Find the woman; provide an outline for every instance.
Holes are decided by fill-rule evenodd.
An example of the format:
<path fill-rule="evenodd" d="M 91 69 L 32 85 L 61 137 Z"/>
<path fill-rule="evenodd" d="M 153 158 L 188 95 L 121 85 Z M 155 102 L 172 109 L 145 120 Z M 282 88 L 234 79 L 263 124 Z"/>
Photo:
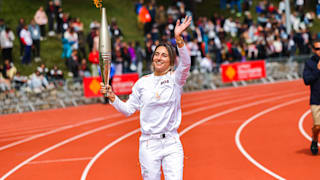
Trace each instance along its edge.
<path fill-rule="evenodd" d="M 191 61 L 186 47 L 181 36 L 182 32 L 187 29 L 191 22 L 191 17 L 186 16 L 185 22 L 181 23 L 178 19 L 174 32 L 180 57 L 176 70 L 174 72 L 175 58 L 175 49 L 169 45 L 161 42 L 155 49 L 152 59 L 152 65 L 153 73 L 139 79 L 132 88 L 132 93 L 127 102 L 121 101 L 112 91 L 111 85 L 106 87 L 101 83 L 101 91 L 104 95 L 106 93 L 112 105 L 119 111 L 128 116 L 132 114 L 137 110 L 140 110 L 140 116 L 141 134 L 139 148 L 139 158 L 142 175 L 145 180 L 160 180 L 161 176 L 161 165 L 166 180 L 182 180 L 183 174 L 183 160 L 184 156 L 182 147 L 177 130 L 181 122 L 181 96 L 185 82 L 188 76 Z"/>

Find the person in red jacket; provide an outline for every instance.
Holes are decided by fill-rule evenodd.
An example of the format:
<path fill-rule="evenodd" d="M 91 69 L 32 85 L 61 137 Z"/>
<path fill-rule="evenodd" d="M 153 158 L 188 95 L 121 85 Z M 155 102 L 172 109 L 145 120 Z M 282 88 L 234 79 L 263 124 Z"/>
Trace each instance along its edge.
<path fill-rule="evenodd" d="M 22 60 L 22 64 L 29 64 L 31 61 L 31 48 L 33 43 L 32 40 L 31 34 L 29 30 L 28 29 L 27 25 L 24 25 L 22 30 L 20 32 L 20 39 L 22 43 L 25 47 L 24 50 L 24 54 Z"/>
<path fill-rule="evenodd" d="M 97 49 L 93 48 L 94 49 L 90 52 L 89 56 L 88 60 L 89 58 L 89 60 L 92 64 L 91 63 L 91 68 L 92 76 L 99 76 L 99 69 L 98 71 L 99 63 L 99 51 Z"/>

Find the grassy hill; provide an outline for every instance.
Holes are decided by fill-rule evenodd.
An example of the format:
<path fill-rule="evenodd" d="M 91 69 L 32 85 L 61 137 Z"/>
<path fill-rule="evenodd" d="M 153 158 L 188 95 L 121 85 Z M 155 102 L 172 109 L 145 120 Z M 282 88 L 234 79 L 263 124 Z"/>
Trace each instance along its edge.
<path fill-rule="evenodd" d="M 143 41 L 143 31 L 137 28 L 137 21 L 134 9 L 134 0 L 103 0 L 103 7 L 106 7 L 108 19 L 108 22 L 110 22 L 111 17 L 115 17 L 124 34 L 124 41 L 130 41 L 134 40 Z M 0 0 L 0 18 L 4 19 L 6 24 L 15 31 L 18 23 L 18 19 L 22 17 L 25 18 L 27 23 L 29 24 L 37 9 L 41 6 L 47 7 L 47 0 L 8 0 L 2 1 Z M 89 25 L 91 21 L 96 20 L 100 21 L 100 11 L 94 5 L 92 0 L 62 0 L 62 7 L 64 11 L 70 13 L 71 17 L 79 17 L 84 24 L 85 34 L 89 31 Z M 57 37 L 51 37 L 44 41 L 41 41 L 41 56 L 42 60 L 50 69 L 55 63 L 66 72 L 66 68 L 64 62 L 60 57 L 62 52 L 62 45 L 60 39 Z M 235 16 L 235 14 L 230 14 L 230 10 L 225 10 L 223 11 L 219 9 L 220 0 L 202 0 L 202 3 L 194 3 L 195 7 L 193 8 L 198 16 L 206 16 L 210 17 L 215 12 L 222 14 L 225 16 Z M 31 66 L 22 66 L 19 57 L 19 44 L 16 38 L 13 51 L 15 64 L 20 72 L 26 75 L 32 73 L 41 62 L 37 63 L 33 62 Z M 314 23 L 312 30 L 314 32 L 320 32 L 320 21 L 317 19 Z M 255 7 L 260 0 L 254 0 L 251 10 L 252 16 L 256 18 Z M 171 0 L 160 0 L 156 2 L 168 6 L 174 2 Z M 312 3 L 309 3 L 308 9 L 313 10 L 314 7 Z M 278 4 L 278 0 L 271 0 L 277 7 Z M 149 0 L 145 0 L 147 3 Z"/>
<path fill-rule="evenodd" d="M 142 41 L 143 37 L 142 31 L 137 28 L 135 12 L 134 11 L 134 1 L 128 0 L 103 0 L 103 7 L 105 7 L 107 12 L 108 22 L 110 22 L 112 17 L 116 17 L 119 26 L 122 30 L 124 34 L 124 40 L 127 41 L 137 40 Z M 26 18 L 26 23 L 29 24 L 35 13 L 40 6 L 46 7 L 47 3 L 47 0 L 7 0 L 0 3 L 0 18 L 3 18 L 8 26 L 15 31 L 20 17 Z M 96 20 L 100 21 L 101 16 L 100 14 L 100 10 L 95 7 L 92 0 L 62 0 L 62 7 L 64 12 L 70 13 L 71 17 L 79 17 L 84 24 L 85 34 L 89 31 L 89 25 L 91 21 Z M 46 40 L 41 42 L 41 55 L 42 61 L 50 68 L 56 63 L 61 69 L 66 70 L 64 62 L 60 57 L 62 52 L 62 46 L 60 38 L 56 37 L 51 37 Z M 14 62 L 19 71 L 26 75 L 32 73 L 41 62 L 37 63 L 33 62 L 31 66 L 25 66 L 21 65 L 19 57 L 19 44 L 18 39 L 16 39 L 13 51 L 14 57 Z"/>

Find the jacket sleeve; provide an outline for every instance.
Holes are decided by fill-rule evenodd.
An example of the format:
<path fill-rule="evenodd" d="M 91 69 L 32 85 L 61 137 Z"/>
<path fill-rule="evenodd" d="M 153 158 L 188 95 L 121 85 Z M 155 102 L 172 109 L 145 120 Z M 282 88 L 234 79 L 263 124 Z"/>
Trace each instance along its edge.
<path fill-rule="evenodd" d="M 303 73 L 303 79 L 305 84 L 308 85 L 309 85 L 315 81 L 319 78 L 320 78 L 320 71 L 317 67 L 317 64 L 313 65 L 312 62 L 311 63 L 309 59 L 308 61 L 306 61 Z"/>
<path fill-rule="evenodd" d="M 129 97 L 128 101 L 124 102 L 121 100 L 116 96 L 115 100 L 111 105 L 115 107 L 115 109 L 122 113 L 126 116 L 129 116 L 133 114 L 136 110 L 140 110 L 140 101 L 139 97 L 140 97 L 137 86 L 138 86 L 138 82 L 133 86 L 132 91 L 132 92 Z"/>
<path fill-rule="evenodd" d="M 187 47 L 186 49 L 186 45 L 185 44 L 182 48 L 178 48 L 179 54 L 179 60 L 177 68 L 175 71 L 175 81 L 178 85 L 183 86 L 185 83 L 188 77 L 191 63 L 191 59 Z"/>

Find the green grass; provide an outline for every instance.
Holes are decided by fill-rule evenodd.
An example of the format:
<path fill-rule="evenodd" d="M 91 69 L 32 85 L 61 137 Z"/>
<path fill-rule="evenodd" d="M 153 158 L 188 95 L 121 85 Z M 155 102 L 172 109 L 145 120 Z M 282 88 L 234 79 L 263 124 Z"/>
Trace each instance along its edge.
<path fill-rule="evenodd" d="M 111 22 L 111 18 L 115 17 L 119 26 L 123 32 L 124 36 L 124 41 L 143 41 L 143 32 L 137 28 L 137 21 L 134 9 L 134 1 L 128 0 L 103 0 L 103 5 L 106 9 L 108 22 Z M 56 64 L 66 72 L 66 68 L 63 59 L 61 59 L 62 47 L 62 43 L 58 37 L 51 37 L 46 40 L 41 42 L 41 54 L 42 62 L 36 63 L 34 62 L 29 66 L 22 65 L 19 56 L 19 42 L 17 38 L 15 41 L 15 45 L 13 49 L 14 61 L 15 65 L 22 74 L 28 75 L 35 71 L 36 67 L 43 62 L 50 68 L 55 64 Z M 47 0 L 6 0 L 1 2 L 0 17 L 4 19 L 6 24 L 13 30 L 15 31 L 20 17 L 25 18 L 26 22 L 29 24 L 35 13 L 40 6 L 46 7 L 47 3 Z M 91 0 L 62 0 L 62 7 L 64 12 L 70 13 L 71 17 L 79 17 L 84 24 L 85 35 L 87 35 L 89 28 L 89 24 L 94 20 L 101 20 L 100 10 L 96 8 Z"/>
<path fill-rule="evenodd" d="M 115 17 L 124 35 L 124 41 L 133 41 L 137 40 L 143 43 L 143 30 L 138 29 L 136 16 L 134 10 L 134 0 L 103 0 L 103 7 L 106 7 L 108 22 L 111 22 L 111 17 Z M 5 19 L 5 23 L 15 31 L 18 23 L 18 19 L 21 17 L 25 18 L 27 23 L 29 24 L 37 9 L 41 6 L 47 7 L 47 0 L 6 0 L 2 1 L 0 0 L 0 18 Z M 79 17 L 84 24 L 85 34 L 86 36 L 88 34 L 90 21 L 96 20 L 100 21 L 100 10 L 95 7 L 92 0 L 62 0 L 62 5 L 64 12 L 69 12 L 72 17 Z M 42 60 L 50 69 L 55 63 L 66 72 L 65 64 L 63 59 L 61 59 L 62 47 L 61 40 L 57 37 L 51 37 L 44 41 L 41 41 L 41 56 Z M 226 17 L 231 16 L 235 17 L 235 14 L 230 14 L 229 9 L 225 10 L 220 10 L 220 4 L 219 0 L 203 0 L 202 3 L 194 3 L 197 16 L 204 16 L 211 17 L 215 11 L 216 12 Z M 27 66 L 21 65 L 21 61 L 19 58 L 19 43 L 17 38 L 13 49 L 15 65 L 22 74 L 27 75 L 31 74 L 40 63 L 32 63 L 31 66 Z M 250 10 L 256 22 L 257 15 L 255 12 L 255 7 L 260 0 L 254 0 Z M 320 21 L 316 19 L 312 28 L 311 28 L 313 32 L 320 32 Z M 166 6 L 173 4 L 171 0 L 162 0 L 157 2 Z M 278 0 L 270 0 L 277 6 L 278 6 Z M 150 0 L 146 0 L 147 3 Z M 240 17 L 241 20 L 244 17 Z"/>

